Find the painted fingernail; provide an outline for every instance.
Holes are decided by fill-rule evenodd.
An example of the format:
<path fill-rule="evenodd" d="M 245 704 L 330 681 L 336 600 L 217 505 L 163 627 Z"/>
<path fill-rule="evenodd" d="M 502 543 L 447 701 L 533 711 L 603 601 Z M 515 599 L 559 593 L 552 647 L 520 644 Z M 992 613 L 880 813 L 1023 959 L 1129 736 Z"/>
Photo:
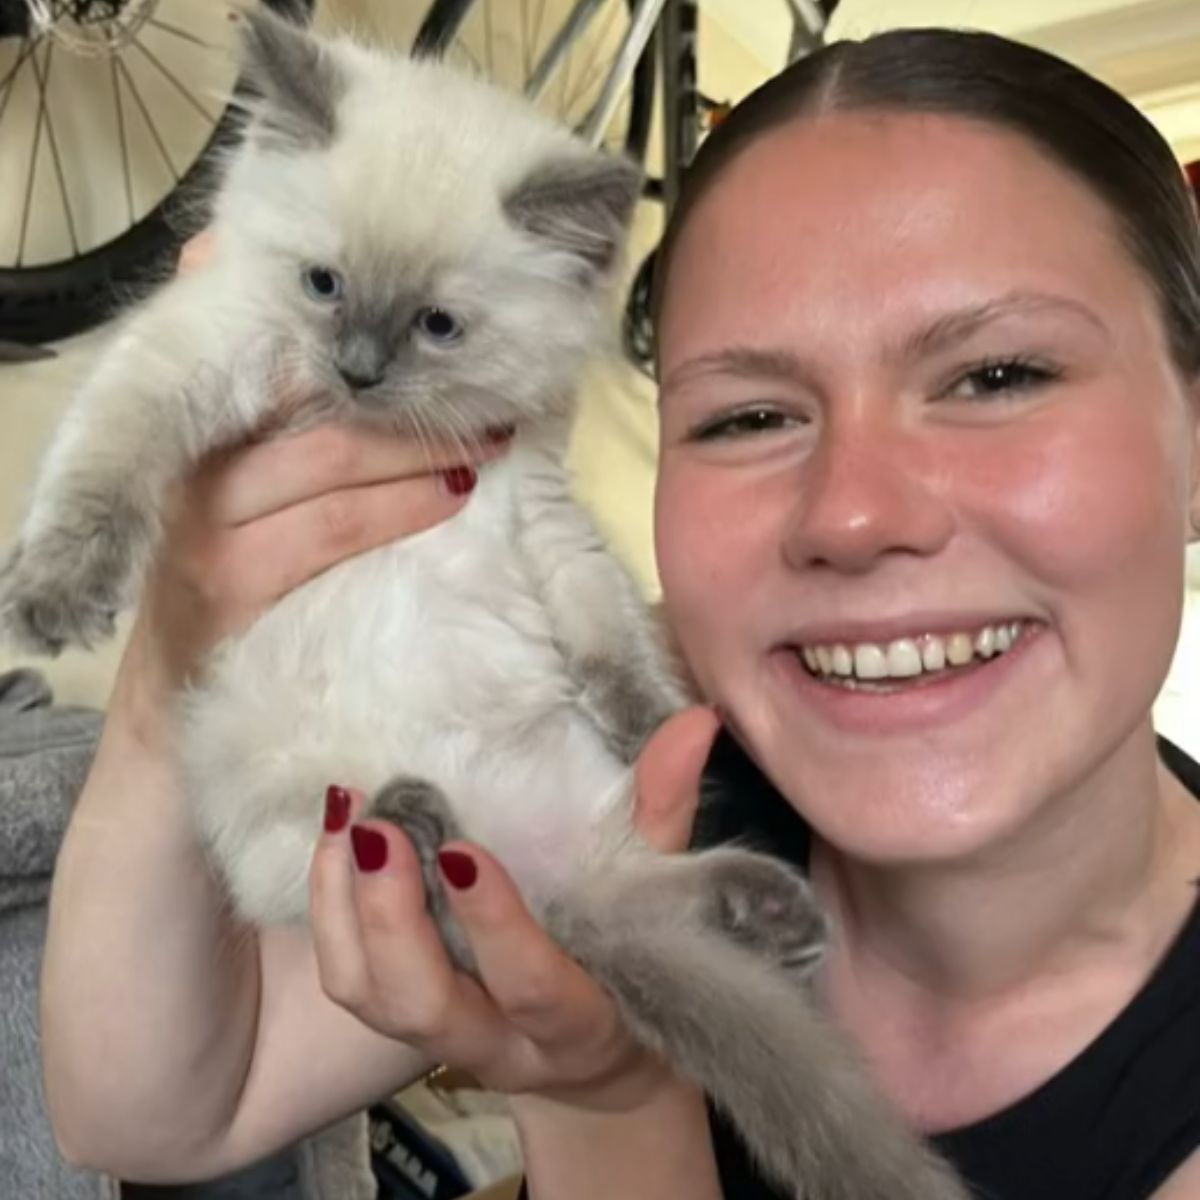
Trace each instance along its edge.
<path fill-rule="evenodd" d="M 336 785 L 329 785 L 326 794 L 326 803 L 324 819 L 325 832 L 332 833 L 338 832 L 346 826 L 349 816 L 351 799 L 350 794 L 347 790 Z"/>
<path fill-rule="evenodd" d="M 452 850 L 443 850 L 438 853 L 439 868 L 448 883 L 457 890 L 466 890 L 473 886 L 477 879 L 477 866 L 472 857 L 464 852 Z"/>
<path fill-rule="evenodd" d="M 446 488 L 452 495 L 459 496 L 470 493 L 477 484 L 477 474 L 471 467 L 454 467 L 443 472 L 443 478 Z"/>
<path fill-rule="evenodd" d="M 386 838 L 377 831 L 354 824 L 350 831 L 352 846 L 356 864 L 361 871 L 374 872 L 383 868 L 387 860 L 388 853 Z"/>

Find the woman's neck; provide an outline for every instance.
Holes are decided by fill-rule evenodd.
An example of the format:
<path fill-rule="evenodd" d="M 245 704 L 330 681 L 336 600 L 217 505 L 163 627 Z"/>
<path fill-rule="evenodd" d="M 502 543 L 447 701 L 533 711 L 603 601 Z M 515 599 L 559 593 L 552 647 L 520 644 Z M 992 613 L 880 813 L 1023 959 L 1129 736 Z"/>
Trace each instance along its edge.
<path fill-rule="evenodd" d="M 830 1008 L 858 1037 L 896 1099 L 925 1125 L 957 1124 L 1014 1100 L 1053 1073 L 1105 1027 L 1141 987 L 1196 902 L 1193 878 L 1200 870 L 1200 804 L 1159 764 L 1149 727 L 1135 735 L 1074 792 L 1047 803 L 1034 824 L 967 862 L 892 869 L 849 861 L 824 843 L 813 846 L 813 881 L 839 932 L 823 980 Z M 979 1088 L 971 1082 L 972 1047 L 1004 1045 L 1014 1031 L 1022 1048 L 999 1072 L 982 1062 Z M 953 1097 L 935 1067 L 940 1054 L 965 1094 Z"/>

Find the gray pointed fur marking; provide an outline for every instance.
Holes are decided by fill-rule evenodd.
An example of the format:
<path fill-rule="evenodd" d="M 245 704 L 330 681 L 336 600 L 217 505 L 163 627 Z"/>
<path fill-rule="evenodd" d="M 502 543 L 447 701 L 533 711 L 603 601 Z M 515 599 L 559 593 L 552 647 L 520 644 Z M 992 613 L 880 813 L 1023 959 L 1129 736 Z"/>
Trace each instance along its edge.
<path fill-rule="evenodd" d="M 553 160 L 531 174 L 504 200 L 505 212 L 514 223 L 576 255 L 592 273 L 603 273 L 613 265 L 641 190 L 642 174 L 632 162 L 619 157 L 597 154 L 588 156 L 579 155 Z"/>
<path fill-rule="evenodd" d="M 336 131 L 336 107 L 345 85 L 330 52 L 296 23 L 278 16 L 260 4 L 245 12 L 242 41 L 244 73 L 263 98 L 255 107 L 255 131 L 260 140 L 287 148 L 324 147 L 332 141 Z"/>

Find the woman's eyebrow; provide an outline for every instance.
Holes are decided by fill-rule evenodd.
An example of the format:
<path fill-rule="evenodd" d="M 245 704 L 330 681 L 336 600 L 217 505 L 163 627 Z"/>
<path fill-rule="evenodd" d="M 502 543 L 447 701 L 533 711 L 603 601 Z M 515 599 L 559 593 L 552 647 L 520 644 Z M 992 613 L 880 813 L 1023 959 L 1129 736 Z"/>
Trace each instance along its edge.
<path fill-rule="evenodd" d="M 1036 291 L 1018 290 L 980 304 L 957 309 L 942 315 L 903 339 L 887 356 L 892 359 L 907 360 L 938 351 L 965 339 L 990 322 L 1009 316 L 1033 315 L 1051 311 L 1063 312 L 1083 319 L 1107 337 L 1110 332 L 1099 316 L 1083 302 L 1070 297 Z"/>
<path fill-rule="evenodd" d="M 787 348 L 761 348 L 734 344 L 720 350 L 696 356 L 681 362 L 662 382 L 660 391 L 677 386 L 698 376 L 716 374 L 760 380 L 774 379 L 807 387 L 813 386 L 813 373 L 799 356 Z"/>
<path fill-rule="evenodd" d="M 1081 318 L 1106 337 L 1110 336 L 1107 326 L 1091 308 L 1074 298 L 1044 292 L 1017 290 L 980 304 L 956 309 L 939 317 L 905 337 L 886 352 L 890 360 L 910 360 L 945 348 L 965 339 L 990 322 L 1006 317 L 1060 311 Z M 785 346 L 773 348 L 733 345 L 688 359 L 674 368 L 660 385 L 660 391 L 676 387 L 697 377 L 712 374 L 759 380 L 776 380 L 809 388 L 816 388 L 815 373 L 799 354 Z"/>

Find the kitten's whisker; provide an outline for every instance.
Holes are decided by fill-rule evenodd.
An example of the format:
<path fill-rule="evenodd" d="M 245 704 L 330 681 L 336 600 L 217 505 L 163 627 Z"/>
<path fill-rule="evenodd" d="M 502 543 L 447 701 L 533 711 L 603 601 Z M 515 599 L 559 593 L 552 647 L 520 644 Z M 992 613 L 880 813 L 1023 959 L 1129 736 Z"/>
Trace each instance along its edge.
<path fill-rule="evenodd" d="M 433 457 L 430 431 L 424 414 L 417 408 L 411 412 L 410 417 L 411 425 L 428 463 Z"/>
<path fill-rule="evenodd" d="M 453 410 L 447 410 L 443 415 L 447 422 L 448 427 L 447 432 L 462 455 L 468 459 L 477 456 L 482 444 L 481 439 L 472 431 L 464 418 Z"/>

